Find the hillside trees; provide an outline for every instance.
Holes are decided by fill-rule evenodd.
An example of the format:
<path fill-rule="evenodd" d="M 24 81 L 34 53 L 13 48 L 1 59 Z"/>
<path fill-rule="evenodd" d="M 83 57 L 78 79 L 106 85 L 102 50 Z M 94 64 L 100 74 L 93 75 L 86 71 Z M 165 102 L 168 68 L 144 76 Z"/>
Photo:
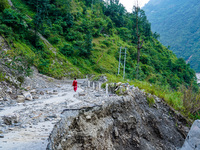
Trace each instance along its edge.
<path fill-rule="evenodd" d="M 120 4 L 118 0 L 112 0 L 106 5 L 104 1 L 95 0 L 91 1 L 83 0 L 84 1 L 77 0 L 73 1 L 69 0 L 45 0 L 43 3 L 36 5 L 36 1 L 30 0 L 24 1 L 36 15 L 34 21 L 36 21 L 34 24 L 28 23 L 29 27 L 35 28 L 34 25 L 38 25 L 38 31 L 43 34 L 56 49 L 56 54 L 61 61 L 63 59 L 71 61 L 71 63 L 85 73 L 106 73 L 115 74 L 117 70 L 116 67 L 118 63 L 118 49 L 120 46 L 127 47 L 126 78 L 135 79 L 137 76 L 136 72 L 137 64 L 139 64 L 138 77 L 139 80 L 146 80 L 151 83 L 162 85 L 167 85 L 177 90 L 180 85 L 188 86 L 195 80 L 193 71 L 184 62 L 177 59 L 173 53 L 159 43 L 156 39 L 160 35 L 151 32 L 151 26 L 147 19 L 145 13 L 142 9 L 138 9 L 138 18 L 135 10 L 132 13 L 126 12 L 125 8 Z M 37 65 L 40 72 L 53 76 L 54 72 L 60 70 L 57 63 L 54 67 L 54 64 L 58 61 L 52 60 L 56 57 L 52 51 L 48 50 L 46 45 L 39 41 L 35 47 L 32 41 L 34 35 L 32 32 L 28 37 L 22 38 L 25 42 L 31 46 L 33 52 L 38 56 Z M 142 49 L 140 49 L 140 59 L 138 62 L 137 58 L 138 35 L 140 36 L 139 41 L 143 41 Z M 7 27 L 12 30 L 10 32 L 15 28 L 11 26 Z M 61 77 L 61 73 L 57 73 L 57 76 Z M 42 2 L 42 0 L 38 0 L 38 2 Z M 137 33 L 137 25 L 138 27 L 138 34 Z M 39 8 L 44 6 L 44 8 Z"/>
<path fill-rule="evenodd" d="M 104 13 L 105 15 L 110 17 L 113 22 L 115 23 L 116 27 L 123 27 L 125 23 L 125 16 L 126 10 L 124 6 L 120 3 L 119 4 L 119 0 L 110 0 L 110 2 L 108 3 L 110 3 L 105 9 Z"/>
<path fill-rule="evenodd" d="M 0 12 L 3 12 L 4 9 L 9 8 L 10 8 L 10 6 L 7 0 L 1 0 L 0 3 Z"/>
<path fill-rule="evenodd" d="M 24 38 L 27 34 L 27 26 L 25 22 L 24 21 L 25 17 L 19 13 L 14 10 L 10 9 L 4 9 L 3 13 L 0 16 L 0 24 L 1 22 L 0 29 L 1 31 L 0 32 L 4 34 L 5 36 L 9 36 L 11 37 L 10 38 L 10 39 L 16 37 L 14 38 L 18 38 L 22 37 Z M 12 37 L 10 35 L 12 34 L 14 35 L 14 37 Z M 16 34 L 13 34 L 13 33 L 13 31 L 16 33 Z"/>
<path fill-rule="evenodd" d="M 177 57 L 183 58 L 190 63 L 191 67 L 197 71 L 195 72 L 200 72 L 200 59 L 199 61 L 200 53 L 200 32 L 199 28 L 200 16 L 200 5 L 199 0 L 188 1 L 188 0 L 177 1 L 171 0 L 165 1 L 167 0 L 150 0 L 148 4 L 143 7 L 143 8 L 146 12 L 148 18 L 152 25 L 152 28 L 153 32 L 156 32 L 160 34 L 160 41 L 177 55 Z"/>

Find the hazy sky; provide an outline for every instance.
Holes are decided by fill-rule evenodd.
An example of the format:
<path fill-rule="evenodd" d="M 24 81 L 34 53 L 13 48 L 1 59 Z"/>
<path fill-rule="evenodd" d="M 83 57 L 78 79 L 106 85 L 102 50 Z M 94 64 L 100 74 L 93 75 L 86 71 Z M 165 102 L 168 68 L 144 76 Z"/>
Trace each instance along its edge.
<path fill-rule="evenodd" d="M 136 2 L 137 0 L 120 0 L 120 4 L 121 2 L 126 8 L 128 12 L 131 12 L 134 5 L 136 5 Z M 142 7 L 150 0 L 138 0 L 139 5 L 141 7 Z"/>

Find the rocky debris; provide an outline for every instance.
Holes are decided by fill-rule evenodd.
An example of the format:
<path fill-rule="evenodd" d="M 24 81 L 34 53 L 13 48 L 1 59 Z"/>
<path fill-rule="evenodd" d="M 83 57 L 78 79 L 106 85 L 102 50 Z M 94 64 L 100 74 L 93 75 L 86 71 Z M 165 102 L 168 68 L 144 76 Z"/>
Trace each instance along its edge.
<path fill-rule="evenodd" d="M 42 91 L 40 91 L 40 95 L 44 95 L 44 92 Z"/>
<path fill-rule="evenodd" d="M 78 94 L 79 98 L 81 96 L 85 96 L 87 94 L 84 92 L 79 92 Z"/>
<path fill-rule="evenodd" d="M 4 135 L 0 134 L 0 138 L 4 138 Z"/>
<path fill-rule="evenodd" d="M 200 120 L 196 120 L 193 124 L 189 132 L 182 148 L 180 149 L 183 150 L 199 150 L 200 148 Z"/>
<path fill-rule="evenodd" d="M 108 81 L 106 76 L 100 76 L 100 79 L 99 77 L 98 82 L 102 82 L 103 83 Z"/>
<path fill-rule="evenodd" d="M 179 118 L 165 103 L 155 101 L 157 107 L 150 107 L 147 101 L 146 95 L 147 94 L 134 87 L 129 92 L 129 96 L 118 97 L 120 96 L 103 98 L 98 101 L 101 101 L 101 105 L 83 107 L 79 109 L 67 109 L 63 111 L 62 118 L 55 126 L 49 138 L 48 150 L 52 150 L 59 149 L 68 150 L 74 149 L 78 150 L 109 149 L 124 150 L 122 149 L 131 150 L 161 150 L 159 149 L 168 150 L 175 150 L 183 145 L 184 139 L 185 131 L 179 129 L 178 125 L 183 118 Z M 88 99 L 84 99 L 84 96 L 80 98 L 84 101 L 88 101 Z M 105 103 L 103 105 L 103 99 Z"/>
<path fill-rule="evenodd" d="M 24 103 L 25 101 L 25 99 L 24 95 L 17 95 L 17 100 L 16 98 L 17 103 Z"/>
<path fill-rule="evenodd" d="M 24 92 L 23 94 L 25 98 L 25 100 L 29 100 L 29 101 L 33 100 L 32 95 L 31 96 L 30 92 Z"/>
<path fill-rule="evenodd" d="M 8 125 L 12 125 L 16 123 L 18 123 L 18 117 L 16 116 L 3 116 L 2 119 L 4 122 L 4 124 Z"/>
<path fill-rule="evenodd" d="M 6 91 L 7 93 L 12 94 L 12 89 L 10 88 L 9 87 Z"/>

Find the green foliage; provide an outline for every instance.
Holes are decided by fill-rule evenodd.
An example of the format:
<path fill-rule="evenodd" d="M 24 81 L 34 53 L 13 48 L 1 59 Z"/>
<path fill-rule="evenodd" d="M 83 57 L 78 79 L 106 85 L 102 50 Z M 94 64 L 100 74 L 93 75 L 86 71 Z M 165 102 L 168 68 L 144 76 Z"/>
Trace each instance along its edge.
<path fill-rule="evenodd" d="M 2 16 L 2 20 L 0 17 L 1 20 L 0 20 L 2 23 L 7 25 L 7 26 L 12 28 L 14 32 L 15 31 L 17 34 L 21 35 L 24 35 L 26 33 L 27 27 L 27 26 L 24 21 L 25 18 L 23 17 L 24 16 L 14 10 L 10 9 L 5 9 L 3 12 Z"/>
<path fill-rule="evenodd" d="M 155 100 L 151 94 L 150 96 L 148 96 L 146 97 L 147 101 L 147 103 L 148 103 L 150 107 L 155 103 Z"/>
<path fill-rule="evenodd" d="M 60 51 L 63 55 L 68 56 L 72 56 L 74 52 L 73 49 L 73 47 L 69 44 L 65 44 L 64 47 L 62 47 Z"/>
<path fill-rule="evenodd" d="M 178 1 L 170 0 L 167 1 L 163 0 L 159 0 L 159 2 L 154 2 L 156 1 L 152 0 L 142 8 L 145 10 L 148 18 L 152 25 L 152 30 L 160 34 L 160 41 L 166 46 L 170 46 L 170 49 L 180 58 L 184 58 L 184 60 L 188 60 L 191 66 L 196 72 L 200 72 L 200 59 L 199 61 L 200 53 L 199 49 L 200 41 L 199 21 L 200 15 L 199 11 L 200 4 L 198 0 L 195 0 L 191 2 L 187 0 Z"/>
<path fill-rule="evenodd" d="M 10 6 L 7 0 L 1 0 L 0 3 L 0 12 L 3 12 L 4 9 L 6 9 L 10 8 Z"/>
<path fill-rule="evenodd" d="M 104 2 L 97 0 L 90 1 L 52 0 L 16 0 L 15 6 L 22 12 L 11 10 L 5 10 L 0 16 L 1 25 L 0 26 L 0 32 L 3 33 L 6 38 L 10 37 L 14 37 L 13 41 L 18 40 L 28 47 L 33 54 L 37 56 L 34 61 L 34 65 L 39 68 L 39 72 L 52 76 L 60 78 L 63 76 L 70 76 L 67 72 L 78 74 L 77 67 L 81 73 L 79 74 L 104 73 L 108 73 L 112 76 L 117 73 L 119 55 L 118 51 L 120 46 L 127 47 L 126 72 L 125 78 L 131 79 L 135 79 L 136 75 L 136 66 L 137 52 L 136 48 L 137 44 L 136 25 L 136 12 L 128 13 L 123 6 L 116 0 L 111 0 L 106 6 Z M 150 26 L 144 11 L 140 8 L 138 14 L 139 32 L 142 39 L 144 39 L 143 47 L 141 51 L 139 74 L 139 80 L 145 80 L 157 85 L 164 85 L 170 87 L 174 90 L 178 90 L 181 85 L 188 87 L 193 82 L 193 89 L 197 90 L 197 86 L 195 83 L 195 72 L 187 65 L 183 59 L 177 59 L 173 53 L 163 46 L 160 42 L 156 40 L 160 36 L 156 33 L 152 34 Z M 39 32 L 48 39 L 53 46 L 49 44 L 35 33 Z M 30 13 L 32 18 L 21 17 L 25 16 Z M 122 76 L 123 68 L 121 65 L 120 76 Z M 124 61 L 124 56 L 122 56 L 121 61 Z M 33 28 L 37 32 L 33 33 Z M 22 9 L 23 5 L 26 9 Z M 13 20 L 9 18 L 14 18 Z"/>

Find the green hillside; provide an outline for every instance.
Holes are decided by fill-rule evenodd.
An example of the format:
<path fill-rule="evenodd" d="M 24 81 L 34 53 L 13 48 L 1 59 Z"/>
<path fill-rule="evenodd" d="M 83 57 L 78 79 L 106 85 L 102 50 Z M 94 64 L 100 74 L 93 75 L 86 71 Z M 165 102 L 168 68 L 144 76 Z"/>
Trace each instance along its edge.
<path fill-rule="evenodd" d="M 111 0 L 109 4 L 104 3 L 103 1 L 93 0 L 93 4 L 88 0 L 12 0 L 15 9 L 11 8 L 3 2 L 7 0 L 3 0 L 1 6 L 0 21 L 0 34 L 6 39 L 10 46 L 12 55 L 19 54 L 25 59 L 29 59 L 32 64 L 38 68 L 39 72 L 56 78 L 71 77 L 82 77 L 88 74 L 104 74 L 117 75 L 117 71 L 119 55 L 119 47 L 127 47 L 126 79 L 136 79 L 137 49 L 136 20 L 136 12 L 128 13 L 124 7 L 116 0 Z M 184 85 L 188 86 L 195 81 L 195 72 L 187 65 L 183 59 L 179 59 L 169 50 L 160 43 L 157 39 L 157 34 L 151 32 L 151 26 L 147 19 L 143 10 L 139 10 L 139 32 L 140 36 L 144 41 L 141 51 L 139 74 L 139 80 L 143 80 L 160 85 L 165 85 L 177 90 L 180 85 Z M 123 75 L 123 67 L 121 67 L 120 77 Z"/>
<path fill-rule="evenodd" d="M 160 34 L 160 41 L 166 46 L 170 46 L 170 48 L 179 58 L 183 58 L 189 62 L 191 66 L 196 72 L 200 72 L 200 30 L 199 26 L 200 22 L 200 4 L 198 0 L 175 0 L 177 1 L 171 0 L 150 0 L 148 4 L 143 8 L 145 11 L 148 18 L 151 23 L 153 31 Z"/>

